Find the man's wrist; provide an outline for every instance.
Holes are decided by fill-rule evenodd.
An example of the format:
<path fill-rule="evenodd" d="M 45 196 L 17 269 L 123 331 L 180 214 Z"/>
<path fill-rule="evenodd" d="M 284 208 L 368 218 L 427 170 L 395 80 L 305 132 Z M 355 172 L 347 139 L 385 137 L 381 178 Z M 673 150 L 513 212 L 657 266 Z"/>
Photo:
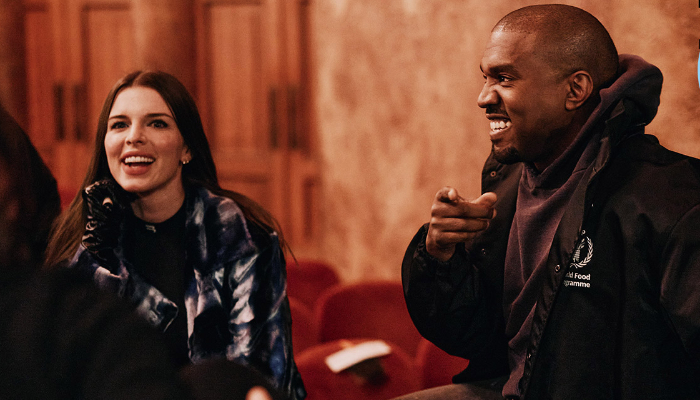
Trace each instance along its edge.
<path fill-rule="evenodd" d="M 442 262 L 447 262 L 453 257 L 456 250 L 456 245 L 454 244 L 448 246 L 442 247 L 435 245 L 430 243 L 430 241 L 426 240 L 426 245 L 425 247 L 426 251 L 429 255 Z"/>

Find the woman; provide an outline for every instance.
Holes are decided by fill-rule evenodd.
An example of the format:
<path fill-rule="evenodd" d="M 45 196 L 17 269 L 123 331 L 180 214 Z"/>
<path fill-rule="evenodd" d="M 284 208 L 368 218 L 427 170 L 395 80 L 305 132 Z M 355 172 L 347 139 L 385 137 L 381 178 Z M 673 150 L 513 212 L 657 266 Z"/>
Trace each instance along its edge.
<path fill-rule="evenodd" d="M 240 194 L 222 189 L 218 183 L 215 166 L 195 103 L 183 85 L 167 73 L 138 71 L 125 76 L 110 91 L 100 114 L 93 157 L 81 190 L 56 225 L 47 248 L 47 265 L 67 264 L 90 275 L 98 285 L 131 300 L 139 312 L 164 333 L 170 345 L 174 361 L 180 365 L 209 358 L 223 357 L 252 367 L 265 375 L 291 399 L 303 399 L 305 392 L 292 356 L 290 312 L 286 295 L 286 276 L 282 249 L 284 245 L 275 219 L 256 203 Z"/>
<path fill-rule="evenodd" d="M 52 221 L 60 212 L 60 200 L 55 179 L 22 129 L 0 104 L 0 307 L 3 311 L 0 320 L 0 399 L 128 399 L 141 398 L 171 400 L 192 398 L 185 383 L 181 381 L 171 364 L 162 338 L 113 296 L 95 289 L 93 284 L 73 270 L 61 269 L 39 272 Z M 193 389 L 198 389 L 197 382 L 193 382 Z"/>

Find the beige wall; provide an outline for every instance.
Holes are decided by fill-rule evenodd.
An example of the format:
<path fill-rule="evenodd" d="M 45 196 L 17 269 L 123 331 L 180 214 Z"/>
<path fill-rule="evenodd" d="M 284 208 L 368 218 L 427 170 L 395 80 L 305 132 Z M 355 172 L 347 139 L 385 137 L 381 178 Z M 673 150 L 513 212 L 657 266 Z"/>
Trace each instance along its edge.
<path fill-rule="evenodd" d="M 483 82 L 478 63 L 491 28 L 499 18 L 514 9 L 538 2 L 494 0 L 319 0 L 312 3 L 315 77 L 315 109 L 322 161 L 322 173 L 323 257 L 336 265 L 345 280 L 380 279 L 399 279 L 401 259 L 406 246 L 419 226 L 428 220 L 430 205 L 435 192 L 443 185 L 456 186 L 465 197 L 478 196 L 480 168 L 489 151 L 488 128 L 483 111 L 476 106 L 476 98 Z M 637 54 L 660 67 L 665 76 L 660 112 L 648 129 L 671 149 L 700 157 L 700 124 L 696 116 L 700 110 L 700 90 L 697 79 L 698 42 L 700 9 L 693 1 L 635 0 L 599 1 L 565 1 L 595 14 L 609 30 L 620 52 Z"/>

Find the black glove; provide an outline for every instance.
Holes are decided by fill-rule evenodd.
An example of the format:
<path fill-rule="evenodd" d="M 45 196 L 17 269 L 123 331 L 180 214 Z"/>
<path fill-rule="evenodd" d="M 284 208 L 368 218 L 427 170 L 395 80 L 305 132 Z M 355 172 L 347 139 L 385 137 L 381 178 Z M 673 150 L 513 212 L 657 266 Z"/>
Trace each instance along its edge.
<path fill-rule="evenodd" d="M 106 179 L 94 183 L 85 188 L 82 195 L 87 207 L 87 221 L 82 241 L 86 248 L 99 260 L 105 263 L 108 270 L 119 265 L 114 250 L 117 246 L 121 227 L 126 213 L 130 208 L 130 196 L 114 180 Z"/>

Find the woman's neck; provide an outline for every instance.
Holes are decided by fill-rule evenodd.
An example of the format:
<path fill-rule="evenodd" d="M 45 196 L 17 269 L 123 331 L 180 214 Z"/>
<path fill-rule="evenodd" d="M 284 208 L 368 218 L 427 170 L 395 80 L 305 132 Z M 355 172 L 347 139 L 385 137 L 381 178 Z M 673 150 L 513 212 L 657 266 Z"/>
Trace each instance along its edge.
<path fill-rule="evenodd" d="M 131 205 L 135 216 L 144 221 L 152 223 L 159 223 L 167 220 L 177 213 L 185 199 L 184 188 L 174 193 L 158 191 L 148 194 L 141 194 Z"/>

